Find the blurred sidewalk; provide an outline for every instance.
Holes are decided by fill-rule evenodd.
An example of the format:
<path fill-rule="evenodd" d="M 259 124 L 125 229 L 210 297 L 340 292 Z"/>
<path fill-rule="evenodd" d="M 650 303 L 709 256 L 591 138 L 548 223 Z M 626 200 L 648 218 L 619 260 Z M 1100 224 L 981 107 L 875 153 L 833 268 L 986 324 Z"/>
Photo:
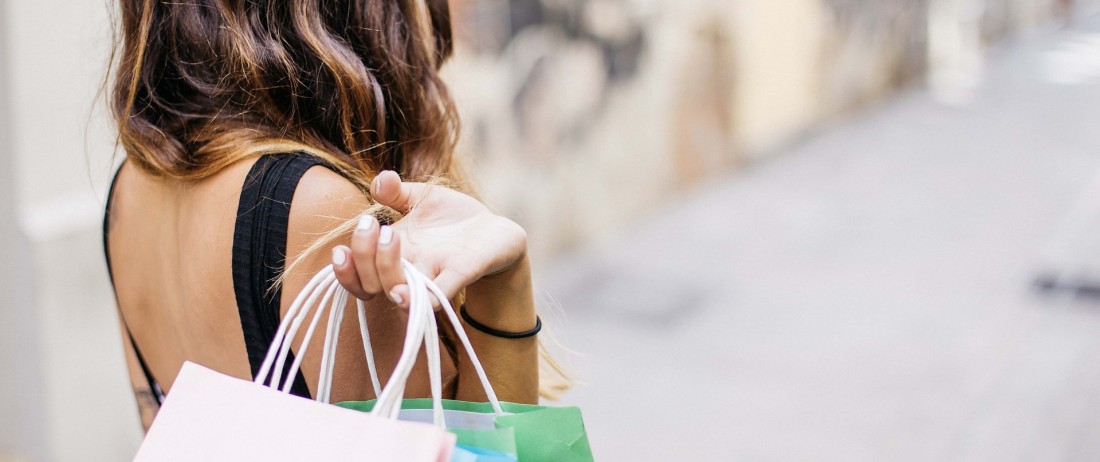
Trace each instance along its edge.
<path fill-rule="evenodd" d="M 578 253 L 541 274 L 542 287 L 568 314 L 557 330 L 561 341 L 584 355 L 570 359 L 584 382 L 566 400 L 583 406 L 595 454 L 602 460 L 1092 460 L 1100 458 L 1100 302 L 1055 303 L 1030 291 L 1045 247 L 1100 163 L 1100 20 L 1091 17 L 1070 31 L 1049 31 L 1001 45 L 990 53 L 984 81 L 965 107 L 940 104 L 925 91 L 913 91 L 880 108 L 831 127 L 798 146 L 691 195 L 674 199 L 622 237 Z"/>

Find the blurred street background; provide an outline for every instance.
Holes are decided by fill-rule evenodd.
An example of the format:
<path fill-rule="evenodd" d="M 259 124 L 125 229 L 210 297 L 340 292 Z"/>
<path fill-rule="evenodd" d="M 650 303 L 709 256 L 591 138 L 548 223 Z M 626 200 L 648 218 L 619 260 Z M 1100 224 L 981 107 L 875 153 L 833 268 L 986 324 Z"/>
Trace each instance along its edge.
<path fill-rule="evenodd" d="M 582 407 L 597 460 L 1100 460 L 1100 144 L 1100 2 L 1057 0 L 453 0 L 458 53 L 445 71 L 464 117 L 462 152 L 470 158 L 488 202 L 529 229 L 544 317 L 562 347 L 557 353 L 581 381 L 561 402 Z M 112 165 L 112 130 L 95 98 L 109 50 L 111 2 L 0 1 L 0 334 L 0 461 L 109 461 L 130 459 L 142 436 L 122 363 L 114 303 L 103 264 L 98 223 Z"/>
<path fill-rule="evenodd" d="M 1100 300 L 1036 292 L 1031 285 L 1038 272 L 1060 270 L 1076 255 L 1096 261 L 1100 234 L 1069 240 L 1060 238 L 1068 213 L 1100 169 L 1100 66 L 1100 19 L 1092 17 L 1073 30 L 1052 31 L 1006 42 L 990 51 L 985 77 L 962 106 L 943 104 L 928 90 L 904 91 L 881 106 L 825 128 L 778 155 L 669 199 L 625 232 L 586 247 L 548 272 L 546 288 L 568 315 L 562 342 L 583 354 L 577 364 L 583 384 L 568 400 L 582 405 L 596 449 L 611 460 L 1098 460 L 1100 449 Z M 1071 53 L 1090 68 L 1062 69 Z"/>

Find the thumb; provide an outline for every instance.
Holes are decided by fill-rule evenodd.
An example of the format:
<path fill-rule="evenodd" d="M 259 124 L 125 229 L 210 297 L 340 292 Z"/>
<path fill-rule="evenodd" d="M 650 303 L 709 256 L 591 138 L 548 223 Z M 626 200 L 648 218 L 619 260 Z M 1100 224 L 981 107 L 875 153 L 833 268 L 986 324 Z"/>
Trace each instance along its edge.
<path fill-rule="evenodd" d="M 424 183 L 410 182 L 403 182 L 398 174 L 393 171 L 387 170 L 378 174 L 371 184 L 370 189 L 371 194 L 378 202 L 403 214 L 408 212 L 415 204 L 427 194 L 428 185 Z"/>

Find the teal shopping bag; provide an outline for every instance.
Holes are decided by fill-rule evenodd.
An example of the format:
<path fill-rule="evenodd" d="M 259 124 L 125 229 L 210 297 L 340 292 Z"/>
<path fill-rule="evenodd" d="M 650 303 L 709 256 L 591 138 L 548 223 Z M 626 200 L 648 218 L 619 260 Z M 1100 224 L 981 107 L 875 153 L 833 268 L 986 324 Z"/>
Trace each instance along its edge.
<path fill-rule="evenodd" d="M 456 445 L 451 457 L 450 462 L 518 462 L 515 456 L 496 451 L 461 445 Z"/>

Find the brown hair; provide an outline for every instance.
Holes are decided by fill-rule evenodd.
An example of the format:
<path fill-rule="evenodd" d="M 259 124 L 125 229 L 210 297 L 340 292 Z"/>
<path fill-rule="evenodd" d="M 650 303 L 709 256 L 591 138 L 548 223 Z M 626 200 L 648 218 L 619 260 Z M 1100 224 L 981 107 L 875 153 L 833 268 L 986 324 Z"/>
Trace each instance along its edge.
<path fill-rule="evenodd" d="M 270 153 L 304 150 L 323 158 L 364 189 L 372 175 L 383 169 L 396 170 L 406 179 L 444 178 L 461 189 L 470 190 L 458 171 L 453 153 L 459 125 L 454 104 L 438 71 L 452 51 L 449 8 L 446 0 L 345 1 L 337 3 L 318 0 L 120 0 L 121 37 L 111 105 L 118 127 L 118 140 L 132 163 L 151 175 L 188 181 L 201 179 L 243 158 Z"/>
<path fill-rule="evenodd" d="M 120 33 L 112 56 L 114 86 L 109 101 L 118 129 L 118 141 L 132 163 L 149 175 L 181 181 L 199 181 L 242 159 L 261 155 L 302 151 L 320 157 L 366 192 L 371 179 L 382 170 L 395 170 L 406 180 L 438 182 L 469 194 L 475 193 L 454 154 L 460 124 L 454 103 L 438 71 L 453 50 L 448 0 L 160 0 L 120 0 Z M 540 394 L 552 398 L 572 382 L 540 343 Z M 313 242 L 288 268 L 293 267 L 355 225 L 353 220 Z M 364 213 L 394 216 L 378 204 Z"/>

